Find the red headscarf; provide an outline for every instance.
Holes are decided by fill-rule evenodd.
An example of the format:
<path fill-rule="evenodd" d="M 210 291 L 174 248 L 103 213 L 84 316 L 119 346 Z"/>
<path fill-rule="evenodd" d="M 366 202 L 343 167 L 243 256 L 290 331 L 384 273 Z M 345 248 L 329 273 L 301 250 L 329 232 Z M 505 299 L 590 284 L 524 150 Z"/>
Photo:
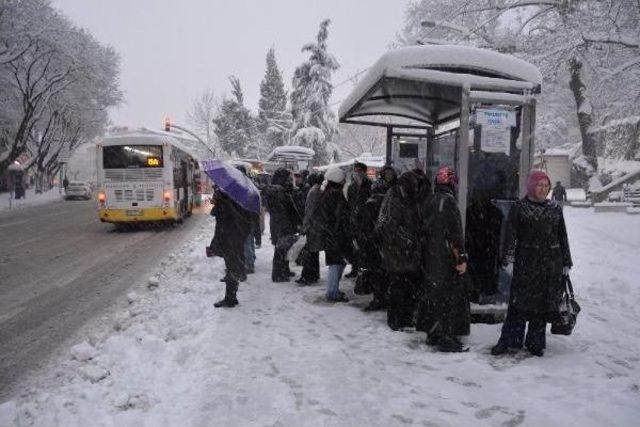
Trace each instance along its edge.
<path fill-rule="evenodd" d="M 551 182 L 549 177 L 545 171 L 541 170 L 533 169 L 529 174 L 527 180 L 527 194 L 530 198 L 534 198 L 536 186 L 543 180 L 547 180 L 550 186 Z"/>

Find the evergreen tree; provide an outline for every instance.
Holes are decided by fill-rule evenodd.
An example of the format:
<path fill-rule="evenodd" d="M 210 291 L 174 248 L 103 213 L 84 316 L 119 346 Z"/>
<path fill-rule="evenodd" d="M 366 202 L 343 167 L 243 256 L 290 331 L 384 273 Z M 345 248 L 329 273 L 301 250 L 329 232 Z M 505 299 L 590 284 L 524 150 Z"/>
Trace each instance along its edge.
<path fill-rule="evenodd" d="M 287 133 L 291 126 L 291 114 L 286 110 L 287 104 L 287 94 L 285 90 L 281 73 L 276 62 L 275 53 L 274 49 L 270 48 L 267 53 L 266 60 L 266 69 L 264 77 L 260 85 L 260 89 L 261 97 L 259 101 L 258 129 L 260 133 L 261 145 L 261 150 L 265 151 L 270 151 L 274 148 L 285 144 Z"/>
<path fill-rule="evenodd" d="M 315 151 L 314 164 L 327 164 L 330 155 L 327 151 L 327 145 L 337 131 L 337 125 L 335 116 L 329 108 L 328 104 L 333 88 L 331 81 L 331 73 L 339 68 L 338 62 L 327 50 L 328 27 L 331 22 L 327 19 L 322 22 L 315 42 L 303 46 L 302 51 L 310 54 L 309 59 L 295 69 L 292 85 L 291 104 L 293 123 L 291 133 L 295 144 L 311 148 Z"/>
<path fill-rule="evenodd" d="M 233 156 L 243 157 L 248 156 L 253 157 L 257 155 L 256 133 L 257 135 L 256 122 L 250 112 L 244 105 L 244 99 L 239 79 L 232 75 L 229 79 L 231 83 L 233 98 L 225 98 L 222 102 L 218 112 L 213 122 L 216 127 L 215 132 L 217 136 L 221 147 L 228 153 Z"/>

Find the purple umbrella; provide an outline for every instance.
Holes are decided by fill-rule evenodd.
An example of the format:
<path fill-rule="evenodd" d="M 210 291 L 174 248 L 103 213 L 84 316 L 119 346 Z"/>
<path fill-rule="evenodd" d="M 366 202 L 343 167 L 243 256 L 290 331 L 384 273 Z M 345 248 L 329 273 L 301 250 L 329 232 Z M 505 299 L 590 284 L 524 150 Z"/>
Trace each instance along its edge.
<path fill-rule="evenodd" d="M 243 208 L 252 212 L 260 213 L 260 196 L 259 191 L 250 179 L 240 171 L 233 166 L 219 160 L 207 160 L 203 162 L 203 168 L 205 172 L 212 180 L 215 185 L 228 196 Z"/>

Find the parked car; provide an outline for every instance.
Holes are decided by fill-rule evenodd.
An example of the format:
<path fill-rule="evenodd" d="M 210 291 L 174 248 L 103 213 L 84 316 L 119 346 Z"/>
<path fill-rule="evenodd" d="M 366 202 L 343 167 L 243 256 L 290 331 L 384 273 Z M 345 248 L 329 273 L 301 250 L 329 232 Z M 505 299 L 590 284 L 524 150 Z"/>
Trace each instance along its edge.
<path fill-rule="evenodd" d="M 65 199 L 83 199 L 88 200 L 92 198 L 92 191 L 89 184 L 87 182 L 77 181 L 71 181 L 67 187 L 65 191 Z"/>

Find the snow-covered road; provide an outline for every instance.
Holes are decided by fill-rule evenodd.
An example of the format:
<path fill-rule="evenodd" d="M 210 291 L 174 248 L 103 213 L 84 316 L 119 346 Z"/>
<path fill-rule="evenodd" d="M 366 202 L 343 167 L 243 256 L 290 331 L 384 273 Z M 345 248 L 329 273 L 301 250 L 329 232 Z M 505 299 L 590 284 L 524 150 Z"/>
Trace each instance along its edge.
<path fill-rule="evenodd" d="M 518 426 L 635 426 L 640 416 L 640 285 L 640 217 L 621 214 L 602 214 L 567 208 L 567 219 L 575 266 L 572 276 L 582 311 L 573 337 L 549 336 L 546 357 L 492 357 L 487 353 L 498 337 L 500 325 L 472 325 L 471 352 L 463 354 L 437 354 L 424 344 L 424 334 L 389 331 L 383 313 L 362 313 L 368 297 L 354 297 L 348 305 L 323 303 L 321 286 L 298 288 L 292 283 L 271 283 L 269 277 L 272 248 L 267 245 L 258 251 L 257 273 L 240 287 L 236 309 L 213 309 L 212 304 L 223 294 L 222 261 L 204 258 L 204 249 L 212 234 L 212 220 L 201 222 L 190 241 L 161 262 L 156 272 L 161 279 L 158 288 L 128 294 L 128 306 L 84 331 L 66 357 L 52 361 L 48 369 L 24 384 L 23 392 L 0 406 L 0 425 L 75 426 L 202 426 L 329 425 Z M 350 296 L 353 283 L 344 282 Z"/>

